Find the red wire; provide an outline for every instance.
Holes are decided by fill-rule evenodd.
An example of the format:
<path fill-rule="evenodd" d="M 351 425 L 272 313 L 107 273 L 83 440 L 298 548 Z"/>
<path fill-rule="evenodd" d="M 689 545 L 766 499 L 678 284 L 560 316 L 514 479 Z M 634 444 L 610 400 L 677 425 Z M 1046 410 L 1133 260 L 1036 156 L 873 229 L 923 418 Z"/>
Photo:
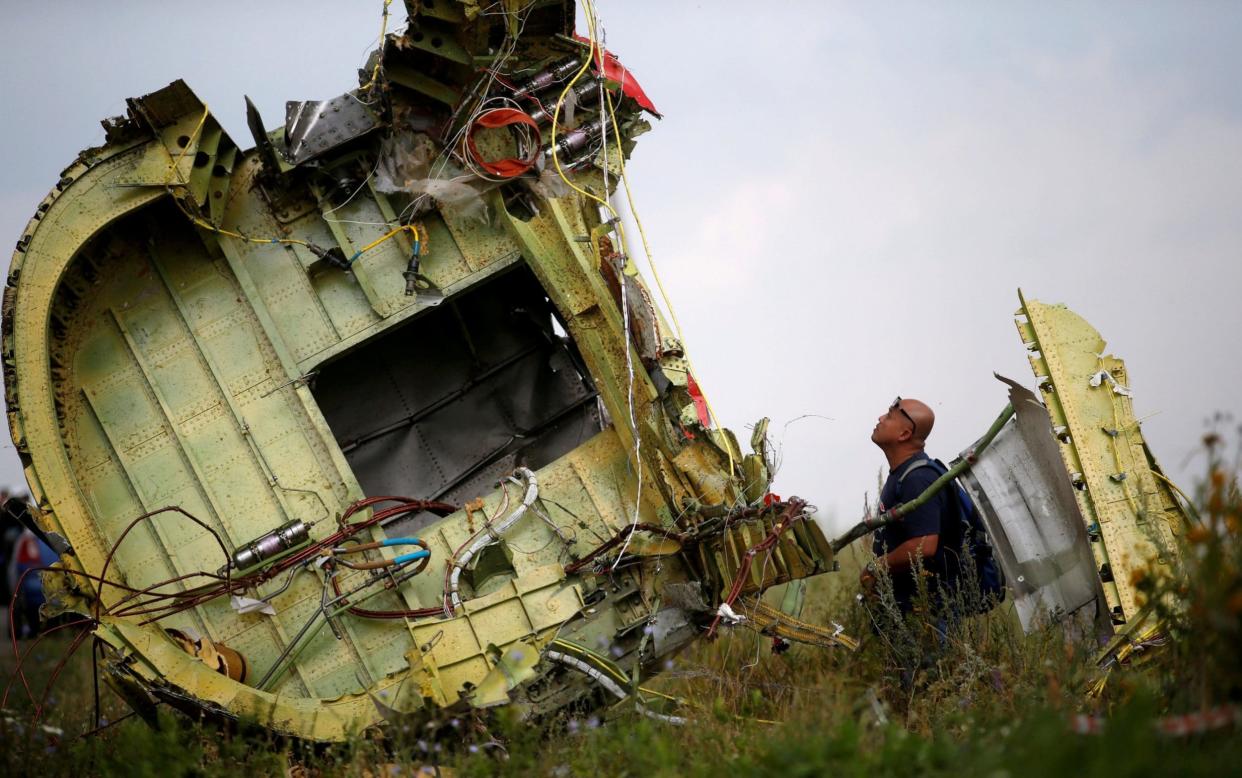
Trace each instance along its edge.
<path fill-rule="evenodd" d="M 617 545 L 628 535 L 635 531 L 641 530 L 673 538 L 683 543 L 688 540 L 686 536 L 658 525 L 639 523 L 627 527 L 615 536 L 594 549 L 585 556 L 565 567 L 565 573 L 570 574 L 575 574 L 592 562 L 599 556 Z"/>
<path fill-rule="evenodd" d="M 426 511 L 446 516 L 456 511 L 456 507 L 448 503 L 395 496 L 377 496 L 360 500 L 350 505 L 340 519 L 341 529 L 290 556 L 280 560 L 264 571 L 238 579 L 229 579 L 225 586 L 205 592 L 190 600 L 171 606 L 158 615 L 140 623 L 145 625 L 198 606 L 202 603 L 220 596 L 233 593 L 267 581 L 314 556 L 324 549 L 337 545 L 347 538 L 388 519 L 407 513 Z M 397 500 L 400 504 L 378 511 L 366 520 L 352 524 L 345 522 L 350 517 L 368 506 Z M 141 611 L 142 614 L 160 612 L 156 609 Z M 126 615 L 136 615 L 140 612 L 130 611 Z"/>
<path fill-rule="evenodd" d="M 792 525 L 794 518 L 799 517 L 806 503 L 797 497 L 790 499 L 776 524 L 766 538 L 748 550 L 742 559 L 729 593 L 723 601 L 724 605 L 732 606 L 740 594 L 749 573 L 752 561 L 757 554 L 771 548 L 782 534 Z M 711 623 L 706 635 L 709 639 L 713 636 L 722 617 L 719 611 Z"/>
<path fill-rule="evenodd" d="M 492 174 L 506 178 L 512 178 L 520 175 L 533 167 L 542 147 L 542 138 L 537 124 L 530 116 L 516 109 L 510 108 L 493 108 L 479 114 L 470 127 L 466 135 L 465 142 L 467 152 L 479 166 Z M 491 161 L 483 159 L 474 141 L 474 135 L 478 128 L 498 128 L 510 126 L 524 126 L 530 128 L 534 141 L 529 154 L 525 159 L 507 158 Z"/>
<path fill-rule="evenodd" d="M 119 547 L 131 530 L 141 522 L 170 511 L 180 513 L 212 534 L 228 558 L 228 553 L 218 534 L 203 522 L 179 507 L 170 506 L 143 514 L 132 521 L 110 549 L 99 575 L 64 567 L 49 566 L 25 569 L 18 578 L 10 601 L 9 624 L 12 647 L 17 662 L 0 698 L 0 707 L 6 707 L 15 682 L 20 679 L 29 701 L 36 706 L 32 722 L 37 723 L 43 715 L 51 690 L 74 654 L 98 624 L 104 589 L 108 585 L 131 593 L 106 611 L 110 615 L 133 615 L 166 611 L 161 615 L 143 622 L 145 624 L 194 607 L 210 599 L 266 581 L 319 552 L 387 519 L 406 513 L 425 510 L 445 516 L 457 511 L 456 507 L 444 502 L 385 496 L 366 498 L 351 504 L 342 515 L 339 530 L 298 553 L 280 561 L 261 573 L 236 579 L 202 571 L 177 576 L 141 589 L 106 579 L 106 572 Z M 28 574 L 42 571 L 55 571 L 79 576 L 98 583 L 94 615 L 52 627 L 40 633 L 23 653 L 18 645 L 15 616 L 18 595 Z M 56 664 L 37 702 L 23 667 L 35 650 L 49 635 L 70 627 L 82 627 L 64 655 Z M 206 576 L 224 580 L 223 585 L 201 587 L 197 590 L 162 593 L 153 590 L 196 576 Z M 374 618 L 420 617 L 441 612 L 440 607 L 402 611 L 371 611 L 355 608 L 359 615 Z M 366 507 L 395 500 L 401 504 L 374 513 L 369 519 L 349 525 L 346 520 Z M 150 608 L 144 607 L 169 598 L 184 600 L 169 606 Z M 130 608 L 117 609 L 121 605 L 143 595 L 150 598 Z"/>
<path fill-rule="evenodd" d="M 98 622 L 89 617 L 75 621 L 69 622 L 47 629 L 34 639 L 25 652 L 20 652 L 14 635 L 13 644 L 17 663 L 4 690 L 3 696 L 0 700 L 0 707 L 7 706 L 8 700 L 14 682 L 20 677 L 31 704 L 36 702 L 23 669 L 24 662 L 32 655 L 35 648 L 50 634 L 72 626 L 93 625 Z"/>
<path fill-rule="evenodd" d="M 92 633 L 92 629 L 88 626 L 80 631 L 73 641 L 63 657 L 59 660 L 46 684 L 42 695 L 36 707 L 33 723 L 37 724 L 43 715 L 50 692 L 58 678 L 76 651 L 80 648 L 86 637 Z"/>
<path fill-rule="evenodd" d="M 171 511 L 181 514 L 210 533 L 220 547 L 226 560 L 230 559 L 229 555 L 218 533 L 199 519 L 178 506 L 167 506 L 139 516 L 130 523 L 113 544 L 109 552 L 99 575 L 100 584 L 94 609 L 94 618 L 98 619 L 100 615 L 100 607 L 103 603 L 103 588 L 108 582 L 106 578 L 106 572 L 116 552 L 129 533 L 139 522 L 152 519 L 156 516 Z"/>

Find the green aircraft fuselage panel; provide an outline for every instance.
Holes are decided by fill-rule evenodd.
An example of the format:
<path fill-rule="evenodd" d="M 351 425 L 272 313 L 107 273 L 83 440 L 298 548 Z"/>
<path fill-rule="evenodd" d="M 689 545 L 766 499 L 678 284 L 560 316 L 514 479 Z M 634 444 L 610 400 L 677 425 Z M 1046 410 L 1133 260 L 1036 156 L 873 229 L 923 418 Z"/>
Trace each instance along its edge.
<path fill-rule="evenodd" d="M 341 740 L 392 718 L 511 702 L 537 718 L 575 704 L 600 704 L 593 679 L 649 675 L 709 622 L 739 571 L 739 555 L 774 531 L 781 506 L 763 507 L 770 470 L 763 451 L 742 458 L 728 432 L 709 428 L 684 350 L 625 257 L 620 234 L 598 209 L 644 122 L 642 101 L 617 85 L 560 130 L 555 150 L 527 113 L 520 87 L 476 67 L 533 74 L 585 59 L 592 49 L 572 40 L 573 5 L 543 2 L 477 17 L 464 2 L 459 16 L 412 5 L 408 29 L 386 36 L 357 89 L 331 101 L 290 103 L 285 129 L 270 130 L 250 106 L 255 148 L 242 149 L 182 81 L 130 102 L 128 116 L 107 121 L 105 145 L 84 151 L 39 208 L 15 251 L 4 303 L 3 359 L 9 422 L 42 523 L 73 547 L 47 582 L 50 608 L 95 618 L 113 683 L 172 703 L 255 720 L 278 731 L 314 740 Z M 830 568 L 817 526 L 800 527 L 769 552 L 775 563 L 750 570 L 744 594 Z M 230 561 L 242 548 L 267 549 L 282 526 L 307 539 L 247 570 Z M 515 38 L 525 14 L 538 16 L 532 31 Z M 497 34 L 507 41 L 506 55 L 488 53 Z M 432 29 L 447 45 L 425 45 Z"/>

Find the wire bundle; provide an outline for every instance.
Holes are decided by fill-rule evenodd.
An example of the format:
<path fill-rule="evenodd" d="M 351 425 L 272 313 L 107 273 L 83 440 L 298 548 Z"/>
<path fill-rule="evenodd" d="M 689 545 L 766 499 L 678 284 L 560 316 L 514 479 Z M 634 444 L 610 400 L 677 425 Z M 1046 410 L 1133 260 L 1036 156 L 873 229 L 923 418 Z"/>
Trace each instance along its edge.
<path fill-rule="evenodd" d="M 794 521 L 802 519 L 806 503 L 798 498 L 792 498 L 785 506 L 780 517 L 771 531 L 764 539 L 746 551 L 742 557 L 729 592 L 723 600 L 719 610 L 707 632 L 707 638 L 713 636 L 723 616 L 737 600 L 749 576 L 751 566 L 755 557 L 762 552 L 770 550 L 777 542 L 780 536 L 791 527 Z"/>
<path fill-rule="evenodd" d="M 481 170 L 502 180 L 516 177 L 530 170 L 535 164 L 541 152 L 542 138 L 537 124 L 528 114 L 516 108 L 506 107 L 495 107 L 482 111 L 473 118 L 465 137 L 462 157 L 468 168 L 482 177 Z M 476 145 L 476 134 L 482 129 L 493 129 L 507 127 L 513 132 L 518 148 L 519 157 L 485 160 Z"/>
<path fill-rule="evenodd" d="M 272 563 L 263 569 L 241 577 L 232 577 L 232 569 L 225 569 L 224 574 L 199 571 L 171 578 L 140 590 L 124 587 L 130 594 L 111 606 L 105 613 L 116 616 L 147 616 L 140 624 L 148 624 L 196 607 L 212 599 L 241 592 L 258 586 L 331 550 L 366 529 L 399 516 L 425 511 L 447 516 L 456 510 L 454 506 L 444 503 L 389 496 L 367 498 L 351 504 L 343 514 L 337 531 Z M 138 517 L 126 528 L 107 556 L 103 570 L 98 578 L 100 589 L 96 602 L 95 617 L 99 618 L 104 586 L 120 586 L 106 578 L 107 570 L 117 549 L 131 530 L 141 522 L 169 512 L 180 513 L 209 531 L 224 551 L 223 543 L 215 531 L 179 507 L 166 507 Z M 161 592 L 162 588 L 196 577 L 212 578 L 215 582 L 177 592 Z M 398 504 L 374 512 L 370 518 L 350 524 L 347 520 L 364 509 L 384 502 L 394 502 Z"/>

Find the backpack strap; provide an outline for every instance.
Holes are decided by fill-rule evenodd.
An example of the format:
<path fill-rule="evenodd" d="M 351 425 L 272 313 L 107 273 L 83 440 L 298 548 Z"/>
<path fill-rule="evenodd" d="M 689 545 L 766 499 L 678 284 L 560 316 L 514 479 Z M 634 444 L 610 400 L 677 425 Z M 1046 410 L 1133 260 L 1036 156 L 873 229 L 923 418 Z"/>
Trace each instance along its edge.
<path fill-rule="evenodd" d="M 897 482 L 897 489 L 895 489 L 900 497 L 900 487 L 906 477 L 913 471 L 922 467 L 931 465 L 933 461 L 929 458 L 924 458 L 913 462 L 904 469 L 898 477 Z"/>
<path fill-rule="evenodd" d="M 958 519 L 957 525 L 947 523 L 942 518 L 940 535 L 950 540 L 955 538 L 959 540 L 965 528 L 959 525 L 966 523 L 965 509 L 956 493 L 957 486 L 954 482 L 946 485 L 945 489 L 951 490 L 948 495 L 951 509 Z M 905 478 L 912 472 L 922 467 L 932 467 L 936 471 L 942 474 L 948 471 L 947 467 L 937 459 L 928 457 L 911 462 L 898 476 L 896 490 L 898 499 L 900 500 L 900 487 Z"/>
<path fill-rule="evenodd" d="M 946 521 L 942 518 L 940 534 L 943 540 L 942 547 L 956 556 L 955 548 L 961 545 L 967 533 L 971 533 L 972 551 L 977 573 L 980 577 L 980 585 L 985 587 L 985 594 L 995 597 L 995 603 L 1004 600 L 1006 583 L 1004 571 L 994 554 L 989 533 L 973 503 L 967 508 L 968 495 L 955 480 L 943 487 L 948 490 L 949 509 L 956 515 L 956 521 Z M 896 490 L 900 501 L 900 487 L 906 476 L 920 467 L 933 466 L 935 471 L 942 475 L 950 470 L 942 461 L 928 457 L 912 462 L 898 476 Z M 991 571 L 991 578 L 985 571 Z"/>

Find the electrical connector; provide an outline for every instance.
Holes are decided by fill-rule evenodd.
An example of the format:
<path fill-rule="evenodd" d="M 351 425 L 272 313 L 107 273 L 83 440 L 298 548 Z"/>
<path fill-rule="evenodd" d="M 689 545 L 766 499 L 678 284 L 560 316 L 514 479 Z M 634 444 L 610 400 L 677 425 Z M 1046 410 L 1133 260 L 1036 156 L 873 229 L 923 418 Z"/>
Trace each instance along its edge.
<path fill-rule="evenodd" d="M 307 243 L 306 246 L 317 258 L 335 267 L 345 270 L 350 270 L 350 264 L 339 247 L 333 247 L 329 249 L 325 249 L 313 243 Z"/>

